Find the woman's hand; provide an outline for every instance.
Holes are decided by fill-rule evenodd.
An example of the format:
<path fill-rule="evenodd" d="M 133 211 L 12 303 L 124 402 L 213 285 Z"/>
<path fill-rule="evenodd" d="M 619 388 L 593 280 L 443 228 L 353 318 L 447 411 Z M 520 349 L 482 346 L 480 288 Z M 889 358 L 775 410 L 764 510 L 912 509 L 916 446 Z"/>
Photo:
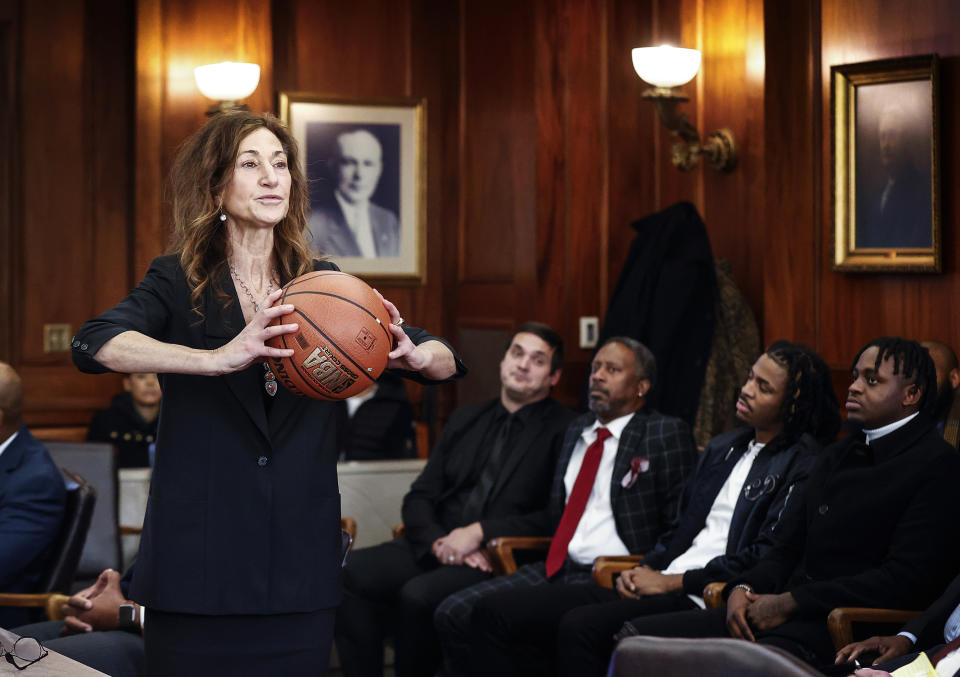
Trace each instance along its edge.
<path fill-rule="evenodd" d="M 283 288 L 274 291 L 267 298 L 264 304 L 240 333 L 228 343 L 213 352 L 215 369 L 215 373 L 220 374 L 230 373 L 242 370 L 253 363 L 262 361 L 268 357 L 290 357 L 295 352 L 291 349 L 273 348 L 265 345 L 267 340 L 274 337 L 295 332 L 299 328 L 297 323 L 268 326 L 276 318 L 294 311 L 293 304 L 272 305 L 283 295 Z"/>
<path fill-rule="evenodd" d="M 396 346 L 388 355 L 387 368 L 403 369 L 417 372 L 429 378 L 440 380 L 448 378 L 456 372 L 456 365 L 453 355 L 447 346 L 438 341 L 427 341 L 415 346 L 400 326 L 402 318 L 396 306 L 381 295 L 379 291 L 374 290 L 383 303 L 390 318 L 389 330 L 396 340 Z"/>

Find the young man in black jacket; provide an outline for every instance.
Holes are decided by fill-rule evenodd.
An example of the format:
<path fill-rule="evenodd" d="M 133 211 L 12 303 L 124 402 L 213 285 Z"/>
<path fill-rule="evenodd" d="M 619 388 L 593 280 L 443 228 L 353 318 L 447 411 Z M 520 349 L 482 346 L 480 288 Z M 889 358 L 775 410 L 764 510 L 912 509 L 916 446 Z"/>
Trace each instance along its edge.
<path fill-rule="evenodd" d="M 956 488 L 960 483 L 960 455 L 938 435 L 931 414 L 935 401 L 935 367 L 926 349 L 915 342 L 897 338 L 877 338 L 866 345 L 855 358 L 846 404 L 849 422 L 857 431 L 826 449 L 810 475 L 803 501 L 793 503 L 785 514 L 777 543 L 755 566 L 727 583 L 727 606 L 712 611 L 666 614 L 633 620 L 633 634 L 667 636 L 730 636 L 777 646 L 813 664 L 832 664 L 835 655 L 825 621 L 831 609 L 841 606 L 913 609 L 926 607 L 941 593 L 960 566 L 960 541 L 948 537 L 960 520 L 960 504 L 956 500 Z"/>
<path fill-rule="evenodd" d="M 487 669 L 493 659 L 497 675 L 546 670 L 554 653 L 558 660 L 551 674 L 586 676 L 605 674 L 614 635 L 624 622 L 636 616 L 702 608 L 702 592 L 707 582 L 727 580 L 748 568 L 771 547 L 773 533 L 788 502 L 797 498 L 824 441 L 831 442 L 839 427 L 839 415 L 827 365 L 806 347 L 779 340 L 757 359 L 742 388 L 736 407 L 737 417 L 747 425 L 713 438 L 700 458 L 695 471 L 685 485 L 676 520 L 639 565 L 619 576 L 616 591 L 595 586 L 564 586 L 552 591 L 545 589 L 532 592 L 524 614 L 512 613 L 495 595 L 479 601 L 473 617 L 474 653 Z"/>
<path fill-rule="evenodd" d="M 382 675 L 384 635 L 393 635 L 397 675 L 427 675 L 435 673 L 440 661 L 438 642 L 432 632 L 433 609 L 449 594 L 493 576 L 483 543 L 520 516 L 543 508 L 548 500 L 551 472 L 571 413 L 548 395 L 560 377 L 563 358 L 562 339 L 553 329 L 532 321 L 518 326 L 500 363 L 501 394 L 497 398 L 455 410 L 432 451 L 428 463 L 403 500 L 404 535 L 386 543 L 352 552 L 343 573 L 343 599 L 336 615 L 335 638 L 345 676 Z"/>

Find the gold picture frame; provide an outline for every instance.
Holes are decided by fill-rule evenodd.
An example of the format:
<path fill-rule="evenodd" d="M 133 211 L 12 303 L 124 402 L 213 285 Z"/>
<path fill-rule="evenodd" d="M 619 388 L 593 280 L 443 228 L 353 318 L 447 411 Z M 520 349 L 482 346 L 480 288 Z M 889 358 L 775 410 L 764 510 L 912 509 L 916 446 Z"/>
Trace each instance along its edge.
<path fill-rule="evenodd" d="M 939 57 L 935 54 L 835 66 L 831 67 L 832 241 L 832 270 L 852 272 L 942 272 L 940 186 Z"/>
<path fill-rule="evenodd" d="M 282 92 L 279 96 L 280 116 L 298 142 L 305 176 L 310 187 L 311 211 L 308 221 L 308 237 L 315 254 L 327 256 L 346 272 L 384 284 L 424 284 L 426 280 L 426 103 L 424 99 L 347 99 L 300 92 Z M 379 170 L 373 159 L 378 152 L 380 159 Z"/>

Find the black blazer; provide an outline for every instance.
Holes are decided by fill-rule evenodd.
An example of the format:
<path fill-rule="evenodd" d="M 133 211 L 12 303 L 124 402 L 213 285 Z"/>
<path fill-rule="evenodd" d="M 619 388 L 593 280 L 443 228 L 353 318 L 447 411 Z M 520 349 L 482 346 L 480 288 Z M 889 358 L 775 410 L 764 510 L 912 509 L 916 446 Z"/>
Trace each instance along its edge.
<path fill-rule="evenodd" d="M 685 479 L 691 473 L 696 462 L 697 451 L 689 426 L 680 419 L 663 415 L 648 407 L 637 411 L 624 429 L 618 447 L 611 483 L 611 501 L 617 534 L 632 554 L 641 554 L 652 548 L 660 534 L 667 530 L 674 519 Z M 584 430 L 594 422 L 595 414 L 589 413 L 576 418 L 567 429 L 554 475 L 547 509 L 514 521 L 514 529 L 501 535 L 552 536 L 558 527 L 566 502 L 564 477 L 578 439 Z M 622 486 L 623 479 L 630 469 L 631 460 L 638 457 L 647 459 L 650 465 L 629 488 Z"/>
<path fill-rule="evenodd" d="M 931 420 L 922 413 L 906 425 L 866 445 L 861 434 L 842 439 L 824 450 L 808 481 L 804 500 L 793 504 L 784 518 L 780 541 L 755 567 L 729 582 L 728 591 L 739 582 L 749 583 L 760 593 L 791 592 L 797 603 L 799 616 L 822 618 L 838 605 L 908 609 L 925 608 L 938 596 L 960 567 L 960 540 L 943 536 L 954 533 L 960 518 L 960 502 L 956 501 L 956 489 L 960 484 L 960 455 L 939 436 Z"/>
<path fill-rule="evenodd" d="M 776 438 L 762 448 L 753 462 L 735 506 L 728 532 L 725 552 L 709 561 L 703 568 L 684 572 L 683 584 L 686 594 L 700 595 L 708 582 L 725 581 L 751 567 L 772 547 L 776 531 L 788 501 L 800 500 L 805 482 L 822 447 L 808 434 L 804 434 L 789 447 Z M 664 569 L 676 558 L 687 551 L 704 526 L 718 494 L 738 461 L 745 454 L 754 434 L 753 428 L 740 427 L 713 438 L 702 453 L 693 476 L 687 481 L 681 500 L 678 518 L 669 532 L 663 535 L 654 549 L 645 556 L 644 564 L 656 569 Z"/>
<path fill-rule="evenodd" d="M 960 576 L 957 576 L 943 594 L 923 613 L 909 621 L 901 630 L 912 633 L 917 638 L 916 649 L 926 649 L 941 644 L 945 641 L 944 634 L 945 626 L 950 616 L 960 603 Z M 955 539 L 955 531 L 944 535 L 944 539 Z"/>
<path fill-rule="evenodd" d="M 162 400 L 154 469 L 137 564 L 129 595 L 137 602 L 164 611 L 201 614 L 260 614 L 302 612 L 333 607 L 337 604 L 341 553 L 340 508 L 336 469 L 336 444 L 331 403 L 299 397 L 280 387 L 268 413 L 264 404 L 263 365 L 256 364 L 243 371 L 216 377 L 161 373 Z M 117 306 L 83 325 L 73 342 L 73 361 L 83 371 L 96 374 L 107 370 L 92 357 L 108 339 L 133 329 L 161 341 L 202 349 L 215 349 L 229 342 L 245 324 L 230 275 L 225 269 L 219 279 L 222 287 L 235 301 L 225 312 L 209 291 L 204 295 L 204 319 L 190 311 L 189 289 L 176 254 L 155 259 L 142 282 Z M 415 344 L 433 338 L 421 330 L 408 331 Z M 336 270 L 334 263 L 317 261 L 314 270 Z"/>
<path fill-rule="evenodd" d="M 533 413 L 506 458 L 498 480 L 493 487 L 481 523 L 485 537 L 489 539 L 510 532 L 519 515 L 543 509 L 547 501 L 553 469 L 559 453 L 564 431 L 574 414 L 549 397 Z M 449 529 L 440 522 L 436 508 L 445 498 L 462 489 L 473 467 L 473 459 L 466 456 L 471 452 L 460 445 L 460 441 L 476 422 L 498 403 L 498 398 L 483 403 L 461 407 L 454 411 L 432 451 L 428 463 L 405 497 L 402 511 L 406 535 L 418 559 L 429 553 L 433 542 L 448 533 Z"/>

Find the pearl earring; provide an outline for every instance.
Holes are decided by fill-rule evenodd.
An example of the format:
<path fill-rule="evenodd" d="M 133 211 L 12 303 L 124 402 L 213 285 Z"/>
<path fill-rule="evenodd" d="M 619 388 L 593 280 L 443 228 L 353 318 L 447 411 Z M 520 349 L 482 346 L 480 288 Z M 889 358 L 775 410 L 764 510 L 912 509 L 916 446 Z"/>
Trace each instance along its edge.
<path fill-rule="evenodd" d="M 219 216 L 219 220 L 222 222 L 224 222 L 227 220 L 227 216 L 222 211 Z"/>

